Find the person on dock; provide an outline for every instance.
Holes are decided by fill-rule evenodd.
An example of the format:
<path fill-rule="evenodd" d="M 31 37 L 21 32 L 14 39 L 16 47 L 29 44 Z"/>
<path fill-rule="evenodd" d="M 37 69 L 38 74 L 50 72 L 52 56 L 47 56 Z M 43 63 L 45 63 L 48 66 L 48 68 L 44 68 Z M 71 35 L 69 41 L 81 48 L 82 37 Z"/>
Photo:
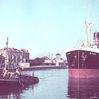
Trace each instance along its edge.
<path fill-rule="evenodd" d="M 34 71 L 32 74 L 32 77 L 34 77 Z"/>
<path fill-rule="evenodd" d="M 18 68 L 16 68 L 16 74 L 19 75 L 20 73 Z"/>
<path fill-rule="evenodd" d="M 17 67 L 16 69 L 16 73 L 17 75 L 21 75 L 22 69 L 22 68 Z"/>
<path fill-rule="evenodd" d="M 6 76 L 8 72 L 6 68 L 7 67 L 4 67 L 3 72 L 3 77 L 5 77 Z"/>

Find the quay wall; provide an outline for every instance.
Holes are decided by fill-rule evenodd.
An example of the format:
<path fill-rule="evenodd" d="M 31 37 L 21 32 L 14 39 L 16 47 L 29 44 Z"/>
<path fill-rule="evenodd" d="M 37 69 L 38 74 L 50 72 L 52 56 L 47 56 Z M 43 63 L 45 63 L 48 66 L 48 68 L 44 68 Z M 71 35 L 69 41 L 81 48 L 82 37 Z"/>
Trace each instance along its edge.
<path fill-rule="evenodd" d="M 26 70 L 34 70 L 47 69 L 66 69 L 68 67 L 64 66 L 30 66 L 32 67 L 24 68 L 23 67 L 24 72 Z"/>

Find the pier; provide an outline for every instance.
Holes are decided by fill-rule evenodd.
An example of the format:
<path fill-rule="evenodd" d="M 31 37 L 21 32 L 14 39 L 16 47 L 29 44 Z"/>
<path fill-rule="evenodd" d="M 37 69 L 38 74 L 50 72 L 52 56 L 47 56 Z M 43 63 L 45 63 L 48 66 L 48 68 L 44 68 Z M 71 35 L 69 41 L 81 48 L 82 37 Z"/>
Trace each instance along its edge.
<path fill-rule="evenodd" d="M 23 68 L 23 71 L 28 70 L 34 70 L 47 69 L 66 69 L 68 67 L 64 66 L 60 66 L 50 65 L 51 66 L 47 65 L 42 65 L 44 66 L 41 65 L 39 66 L 33 66 L 25 68 Z"/>

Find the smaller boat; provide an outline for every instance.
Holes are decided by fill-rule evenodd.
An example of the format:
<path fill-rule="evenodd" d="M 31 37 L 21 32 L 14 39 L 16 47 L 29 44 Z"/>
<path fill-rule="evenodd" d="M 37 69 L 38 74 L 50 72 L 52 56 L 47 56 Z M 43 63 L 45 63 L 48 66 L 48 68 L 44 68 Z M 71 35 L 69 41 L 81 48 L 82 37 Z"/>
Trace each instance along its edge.
<path fill-rule="evenodd" d="M 39 82 L 39 81 L 38 77 L 34 77 L 27 75 L 20 75 L 17 77 L 12 77 L 14 78 L 6 77 L 0 77 L 0 85 L 4 85 L 8 86 L 9 85 L 14 86 L 23 85 L 21 86 L 25 85 L 34 84 Z"/>
<path fill-rule="evenodd" d="M 39 82 L 39 81 L 38 77 L 35 77 L 33 72 L 32 76 L 28 75 L 23 75 L 18 72 L 18 69 L 15 70 L 17 71 L 13 73 L 9 72 L 4 73 L 0 75 L 0 85 L 5 86 L 20 86 L 34 84 Z M 7 71 L 7 70 L 6 69 L 6 71 Z"/>

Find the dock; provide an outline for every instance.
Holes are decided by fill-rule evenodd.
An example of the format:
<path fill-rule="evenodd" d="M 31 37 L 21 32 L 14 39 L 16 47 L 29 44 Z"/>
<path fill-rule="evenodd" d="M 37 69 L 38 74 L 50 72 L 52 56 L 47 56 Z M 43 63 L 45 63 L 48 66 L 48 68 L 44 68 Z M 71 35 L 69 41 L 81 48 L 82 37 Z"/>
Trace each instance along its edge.
<path fill-rule="evenodd" d="M 24 72 L 26 70 L 35 70 L 48 69 L 66 69 L 67 67 L 66 66 L 62 66 L 50 65 L 51 66 L 47 65 L 42 65 L 44 66 L 41 65 L 39 66 L 32 66 L 27 68 L 23 68 Z"/>

